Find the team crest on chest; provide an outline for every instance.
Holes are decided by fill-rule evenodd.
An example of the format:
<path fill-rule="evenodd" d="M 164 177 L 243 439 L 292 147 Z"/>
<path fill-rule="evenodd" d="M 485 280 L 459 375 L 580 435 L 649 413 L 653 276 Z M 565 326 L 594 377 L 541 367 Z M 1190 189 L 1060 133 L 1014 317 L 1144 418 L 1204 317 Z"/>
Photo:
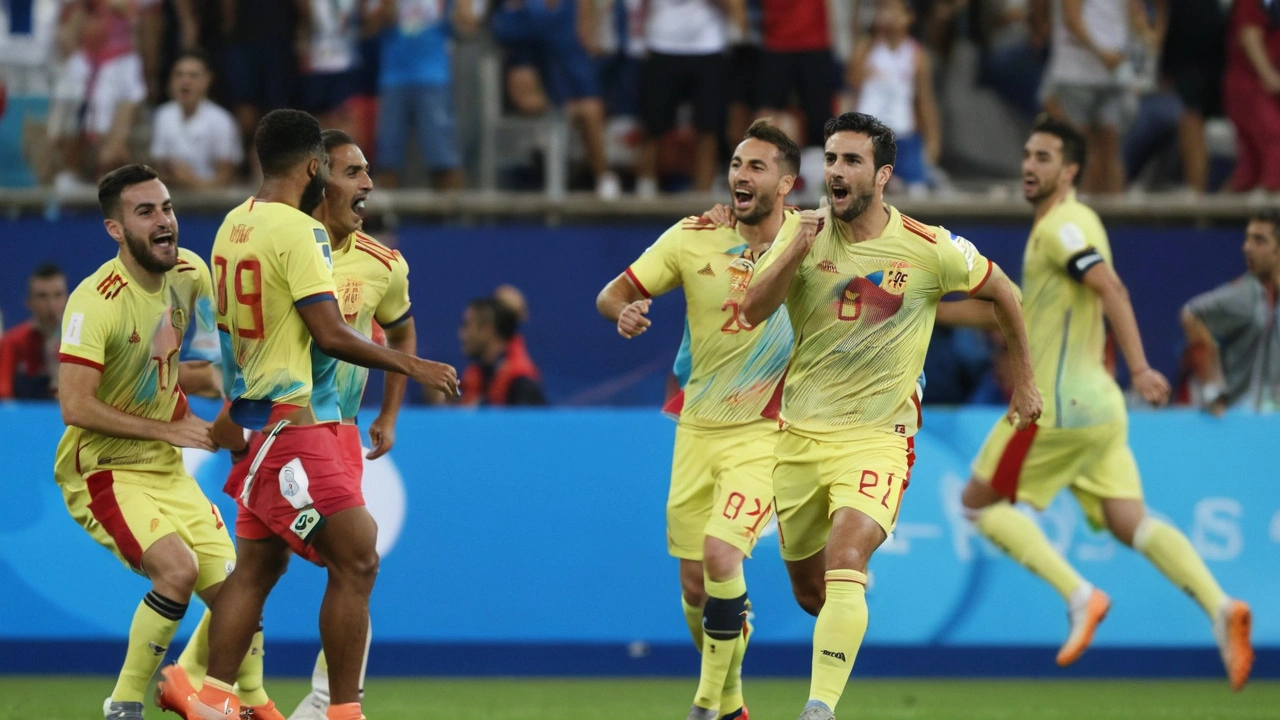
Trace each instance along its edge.
<path fill-rule="evenodd" d="M 362 300 L 364 282 L 354 278 L 346 278 L 337 289 L 341 311 L 344 317 L 348 322 L 354 319 L 358 315 Z"/>

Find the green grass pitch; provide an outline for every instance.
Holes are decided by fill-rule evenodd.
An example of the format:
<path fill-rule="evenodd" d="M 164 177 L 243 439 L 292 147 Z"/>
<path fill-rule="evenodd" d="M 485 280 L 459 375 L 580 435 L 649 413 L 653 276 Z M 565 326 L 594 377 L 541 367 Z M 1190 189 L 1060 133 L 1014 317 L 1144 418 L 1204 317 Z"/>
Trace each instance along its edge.
<path fill-rule="evenodd" d="M 842 720 L 1274 720 L 1280 717 L 1280 682 L 1254 682 L 1240 694 L 1232 694 L 1224 681 L 1079 681 L 917 680 L 854 680 L 846 692 L 836 715 Z M 365 711 L 369 720 L 676 720 L 685 716 L 697 680 L 567 679 L 374 679 L 369 681 Z M 111 677 L 0 677 L 0 720 L 100 720 L 102 699 L 112 690 Z M 795 720 L 808 690 L 806 680 L 747 679 L 746 690 L 752 720 Z M 270 679 L 266 687 L 287 715 L 308 689 L 305 680 Z M 178 717 L 148 707 L 147 720 L 166 720 Z"/>

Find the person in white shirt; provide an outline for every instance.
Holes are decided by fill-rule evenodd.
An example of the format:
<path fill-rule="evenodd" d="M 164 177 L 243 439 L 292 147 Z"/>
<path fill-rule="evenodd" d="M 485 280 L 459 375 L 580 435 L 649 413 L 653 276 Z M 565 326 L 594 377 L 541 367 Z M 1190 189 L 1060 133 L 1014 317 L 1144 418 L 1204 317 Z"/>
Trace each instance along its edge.
<path fill-rule="evenodd" d="M 153 136 L 150 152 L 153 160 L 170 185 L 189 188 L 225 187 L 231 182 L 243 158 L 243 145 L 238 126 L 230 112 L 211 101 L 207 96 L 212 78 L 211 67 L 207 57 L 199 51 L 185 51 L 179 56 L 172 69 L 170 80 L 170 94 L 173 99 L 157 108 L 154 119 Z"/>

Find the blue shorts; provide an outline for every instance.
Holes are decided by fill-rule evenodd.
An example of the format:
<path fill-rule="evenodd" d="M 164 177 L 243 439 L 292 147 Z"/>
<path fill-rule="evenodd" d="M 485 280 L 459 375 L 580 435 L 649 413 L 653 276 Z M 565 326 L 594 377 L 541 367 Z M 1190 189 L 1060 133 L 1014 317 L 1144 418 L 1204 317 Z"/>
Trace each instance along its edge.
<path fill-rule="evenodd" d="M 301 79 L 302 99 L 302 109 L 314 114 L 325 113 L 339 108 L 350 98 L 355 95 L 359 80 L 359 75 L 357 69 L 333 73 L 315 73 L 304 75 Z"/>
<path fill-rule="evenodd" d="M 568 101 L 601 97 L 595 61 L 576 39 L 563 39 L 553 38 L 542 42 L 528 41 L 508 44 L 508 67 L 531 66 L 538 70 L 548 97 L 556 106 Z"/>
<path fill-rule="evenodd" d="M 428 169 L 434 171 L 455 169 L 461 165 L 452 92 L 450 86 L 404 85 L 383 88 L 380 96 L 377 125 L 377 168 L 398 172 L 405 170 L 409 137 L 412 132 Z"/>
<path fill-rule="evenodd" d="M 230 106 L 254 105 L 264 114 L 273 110 L 291 106 L 290 91 L 295 77 L 296 61 L 291 47 L 266 44 L 244 43 L 226 46 L 222 54 L 223 68 Z"/>
<path fill-rule="evenodd" d="M 908 185 L 926 184 L 928 179 L 925 158 L 923 141 L 919 133 L 896 138 L 897 150 L 896 162 L 893 169 L 893 176 L 898 178 Z"/>

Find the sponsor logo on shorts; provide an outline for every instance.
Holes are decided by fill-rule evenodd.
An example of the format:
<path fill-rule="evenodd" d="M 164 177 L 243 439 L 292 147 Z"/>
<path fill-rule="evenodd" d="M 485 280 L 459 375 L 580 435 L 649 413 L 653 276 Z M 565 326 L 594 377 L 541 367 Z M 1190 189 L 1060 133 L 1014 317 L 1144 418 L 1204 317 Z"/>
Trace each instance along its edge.
<path fill-rule="evenodd" d="M 894 431 L 897 434 L 902 435 L 906 435 L 906 426 L 903 424 L 896 424 Z"/>
<path fill-rule="evenodd" d="M 294 470 L 287 466 L 281 469 L 282 493 L 285 498 L 292 498 L 296 496 L 299 490 L 299 486 L 296 480 Z"/>
<path fill-rule="evenodd" d="M 150 532 L 154 533 L 158 528 L 160 524 L 159 518 L 152 518 L 150 522 Z"/>
<path fill-rule="evenodd" d="M 847 662 L 845 654 L 842 652 L 835 652 L 824 649 L 820 651 L 822 655 L 834 658 L 839 660 L 842 662 Z"/>

